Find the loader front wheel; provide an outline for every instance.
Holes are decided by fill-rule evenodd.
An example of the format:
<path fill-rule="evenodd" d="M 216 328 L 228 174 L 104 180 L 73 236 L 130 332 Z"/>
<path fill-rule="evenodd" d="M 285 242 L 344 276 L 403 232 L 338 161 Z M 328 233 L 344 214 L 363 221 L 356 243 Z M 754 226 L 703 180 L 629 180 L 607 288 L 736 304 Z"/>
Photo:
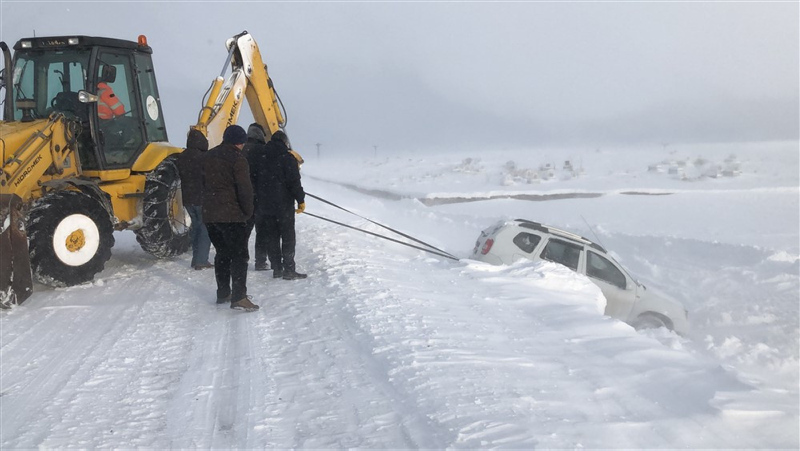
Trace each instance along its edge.
<path fill-rule="evenodd" d="M 190 238 L 189 233 L 191 222 L 188 213 L 183 206 L 180 179 L 174 157 L 168 157 L 152 172 L 148 174 L 145 184 L 143 203 L 143 214 L 142 227 L 136 231 L 136 237 L 142 249 L 158 258 L 167 258 L 179 255 L 187 251 L 190 245 Z"/>
<path fill-rule="evenodd" d="M 47 195 L 36 201 L 33 205 L 28 216 L 27 227 L 32 273 L 39 282 L 53 286 L 72 286 L 93 280 L 95 275 L 103 270 L 105 264 L 110 258 L 114 240 L 111 217 L 98 199 L 79 191 L 59 191 Z"/>

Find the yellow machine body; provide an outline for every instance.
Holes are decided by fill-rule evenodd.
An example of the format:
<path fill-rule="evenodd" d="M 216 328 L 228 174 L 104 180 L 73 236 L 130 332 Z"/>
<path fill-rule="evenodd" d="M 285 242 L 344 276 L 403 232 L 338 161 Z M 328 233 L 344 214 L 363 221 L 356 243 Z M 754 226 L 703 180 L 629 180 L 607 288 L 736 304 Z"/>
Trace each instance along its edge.
<path fill-rule="evenodd" d="M 183 206 L 175 155 L 183 150 L 168 143 L 151 57 L 152 51 L 143 35 L 135 42 L 102 37 L 64 36 L 22 39 L 15 44 L 13 62 L 6 43 L 0 43 L 6 67 L 2 84 L 5 88 L 4 119 L 0 126 L 0 308 L 23 302 L 32 292 L 32 278 L 55 285 L 66 286 L 90 281 L 110 257 L 114 230 L 133 229 L 142 248 L 156 257 L 172 257 L 187 250 L 190 221 Z M 208 138 L 210 148 L 220 143 L 225 129 L 236 122 L 245 99 L 255 119 L 269 136 L 285 127 L 285 115 L 255 40 L 246 31 L 227 40 L 228 56 L 221 75 L 214 79 L 194 127 Z"/>

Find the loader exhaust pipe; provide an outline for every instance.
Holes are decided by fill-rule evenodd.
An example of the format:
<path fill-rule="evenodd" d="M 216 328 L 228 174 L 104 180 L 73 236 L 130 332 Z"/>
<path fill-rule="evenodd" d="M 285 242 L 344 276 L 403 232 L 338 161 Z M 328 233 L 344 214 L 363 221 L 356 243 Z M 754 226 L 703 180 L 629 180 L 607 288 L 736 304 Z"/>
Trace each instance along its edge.
<path fill-rule="evenodd" d="M 13 92 L 12 79 L 11 56 L 9 48 L 5 42 L 0 41 L 0 49 L 3 53 L 4 64 L 3 73 L 2 85 L 5 89 L 4 112 L 4 121 L 13 121 Z"/>

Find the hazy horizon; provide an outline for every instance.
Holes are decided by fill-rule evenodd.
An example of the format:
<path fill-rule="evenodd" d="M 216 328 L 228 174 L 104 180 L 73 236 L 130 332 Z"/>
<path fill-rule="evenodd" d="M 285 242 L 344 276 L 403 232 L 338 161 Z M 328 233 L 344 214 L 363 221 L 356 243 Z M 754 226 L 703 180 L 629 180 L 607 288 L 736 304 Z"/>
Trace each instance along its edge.
<path fill-rule="evenodd" d="M 295 146 L 309 154 L 318 142 L 327 150 L 369 152 L 376 146 L 385 152 L 452 147 L 479 149 L 552 145 L 664 144 L 682 142 L 727 142 L 798 140 L 800 135 L 798 3 L 366 3 L 116 2 L 112 3 L 48 2 L 31 22 L 28 3 L 3 1 L 0 38 L 11 45 L 22 37 L 75 34 L 105 36 L 131 40 L 144 33 L 154 50 L 154 61 L 171 142 L 183 146 L 186 129 L 195 122 L 202 97 L 225 61 L 224 40 L 246 29 L 254 35 L 289 115 L 287 129 Z M 251 117 L 245 107 L 239 123 L 246 126 Z M 85 20 L 85 16 L 102 16 L 110 20 Z"/>

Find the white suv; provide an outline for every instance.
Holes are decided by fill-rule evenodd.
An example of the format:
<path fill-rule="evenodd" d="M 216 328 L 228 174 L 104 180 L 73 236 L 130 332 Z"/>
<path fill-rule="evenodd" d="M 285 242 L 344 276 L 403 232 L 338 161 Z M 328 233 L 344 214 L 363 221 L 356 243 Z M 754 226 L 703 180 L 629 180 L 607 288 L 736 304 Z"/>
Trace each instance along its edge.
<path fill-rule="evenodd" d="M 681 334 L 687 333 L 688 325 L 688 314 L 681 303 L 662 295 L 655 294 L 630 276 L 626 270 L 609 255 L 603 247 L 583 237 L 561 230 L 523 219 L 502 221 L 481 232 L 472 254 L 473 259 L 497 265 L 509 264 L 521 258 L 537 261 L 546 260 L 561 264 L 586 276 L 600 288 L 607 300 L 605 315 L 622 320 L 638 329 L 645 328 L 666 327 Z"/>

